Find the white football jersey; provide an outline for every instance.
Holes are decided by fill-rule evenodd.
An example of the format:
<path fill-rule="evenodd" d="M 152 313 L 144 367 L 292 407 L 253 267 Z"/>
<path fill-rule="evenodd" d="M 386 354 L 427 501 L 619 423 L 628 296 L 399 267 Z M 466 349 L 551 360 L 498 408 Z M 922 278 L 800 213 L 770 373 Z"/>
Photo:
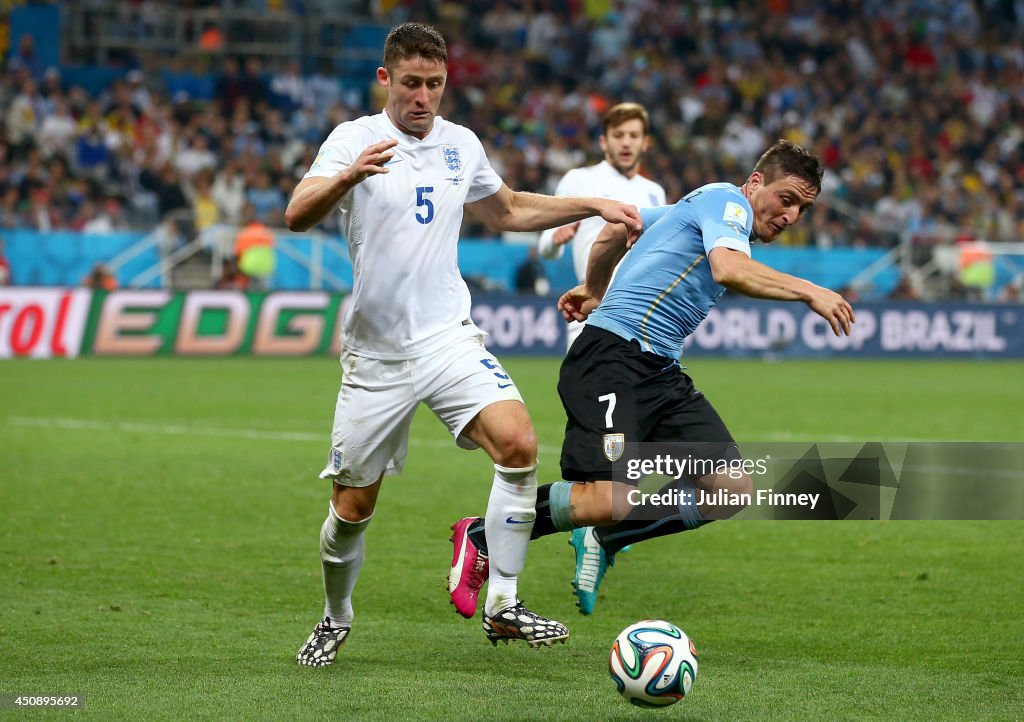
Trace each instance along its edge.
<path fill-rule="evenodd" d="M 568 171 L 561 179 L 555 191 L 556 196 L 585 196 L 606 198 L 644 208 L 666 205 L 666 194 L 661 185 L 638 174 L 631 178 L 624 176 L 605 160 L 597 164 Z M 597 236 L 606 223 L 599 215 L 582 220 L 571 242 L 574 268 L 579 283 L 584 283 L 590 251 Z M 539 251 L 545 258 L 559 258 L 564 251 L 564 246 L 553 246 L 552 238 L 556 228 L 543 232 L 539 242 Z"/>
<path fill-rule="evenodd" d="M 470 319 L 470 294 L 457 266 L 457 244 L 463 217 L 463 206 L 498 192 L 503 182 L 491 167 L 480 141 L 471 130 L 436 116 L 432 130 L 422 141 L 397 129 L 383 110 L 379 115 L 363 117 L 337 126 L 327 138 L 305 177 L 332 177 L 351 164 L 367 146 L 389 139 L 399 140 L 386 174 L 372 175 L 357 185 L 340 202 L 341 226 L 349 247 L 354 273 L 354 288 L 343 323 L 344 347 L 358 355 L 387 360 L 407 359 L 427 353 L 444 344 L 442 332 Z"/>

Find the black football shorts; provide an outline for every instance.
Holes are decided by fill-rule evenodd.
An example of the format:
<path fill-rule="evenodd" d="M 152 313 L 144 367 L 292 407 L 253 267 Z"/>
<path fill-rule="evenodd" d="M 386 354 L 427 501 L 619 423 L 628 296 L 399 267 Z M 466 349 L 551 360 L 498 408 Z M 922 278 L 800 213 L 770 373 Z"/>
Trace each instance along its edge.
<path fill-rule="evenodd" d="M 613 478 L 611 457 L 615 457 L 616 444 L 639 442 L 712 442 L 724 457 L 738 454 L 732 436 L 717 412 L 675 360 L 642 351 L 638 341 L 629 341 L 609 331 L 588 325 L 571 347 L 561 366 L 558 391 L 568 418 L 560 462 L 563 478 L 572 481 L 587 481 Z"/>

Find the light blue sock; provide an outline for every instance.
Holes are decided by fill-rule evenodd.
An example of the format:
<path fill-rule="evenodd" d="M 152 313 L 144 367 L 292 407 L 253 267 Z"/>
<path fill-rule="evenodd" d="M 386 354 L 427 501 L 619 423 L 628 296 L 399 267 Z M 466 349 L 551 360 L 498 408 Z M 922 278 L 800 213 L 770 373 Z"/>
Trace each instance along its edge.
<path fill-rule="evenodd" d="M 570 499 L 573 482 L 560 481 L 551 484 L 550 488 L 549 499 L 550 516 L 554 527 L 559 531 L 570 531 L 576 527 L 571 520 L 570 507 Z"/>
<path fill-rule="evenodd" d="M 686 498 L 695 499 L 694 488 L 688 485 L 680 491 L 686 492 L 680 495 L 681 502 L 678 505 L 679 515 L 682 522 L 687 530 L 693 530 L 705 523 L 700 514 L 700 509 L 696 503 L 681 501 Z"/>

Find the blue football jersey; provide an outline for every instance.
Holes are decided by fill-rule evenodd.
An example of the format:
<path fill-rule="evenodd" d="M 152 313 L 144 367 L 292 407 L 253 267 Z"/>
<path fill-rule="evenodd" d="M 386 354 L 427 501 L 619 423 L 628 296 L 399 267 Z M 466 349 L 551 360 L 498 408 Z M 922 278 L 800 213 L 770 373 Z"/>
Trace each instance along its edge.
<path fill-rule="evenodd" d="M 754 212 L 739 187 L 728 183 L 713 183 L 695 190 L 674 205 L 640 210 L 645 229 L 634 246 L 624 257 L 599 307 L 590 316 L 587 323 L 639 342 L 643 350 L 671 358 L 680 358 L 684 339 L 697 328 L 726 289 L 714 281 L 708 257 L 714 247 L 726 247 L 749 255 Z"/>

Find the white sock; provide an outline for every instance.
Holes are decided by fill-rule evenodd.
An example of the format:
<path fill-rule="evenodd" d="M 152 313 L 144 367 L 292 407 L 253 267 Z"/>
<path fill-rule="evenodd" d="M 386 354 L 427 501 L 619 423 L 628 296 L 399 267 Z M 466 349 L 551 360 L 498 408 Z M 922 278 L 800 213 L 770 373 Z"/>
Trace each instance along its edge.
<path fill-rule="evenodd" d="M 524 468 L 509 468 L 495 465 L 495 474 L 485 518 L 485 529 L 490 567 L 485 612 L 489 616 L 517 603 L 517 579 L 525 564 L 526 555 L 536 515 L 535 509 L 537 494 L 536 466 Z"/>
<path fill-rule="evenodd" d="M 351 596 L 364 560 L 364 532 L 373 515 L 359 522 L 350 522 L 340 517 L 334 509 L 333 504 L 329 504 L 329 514 L 322 527 L 320 537 L 320 551 L 326 600 L 325 615 L 331 619 L 333 626 L 350 626 L 353 619 Z"/>

